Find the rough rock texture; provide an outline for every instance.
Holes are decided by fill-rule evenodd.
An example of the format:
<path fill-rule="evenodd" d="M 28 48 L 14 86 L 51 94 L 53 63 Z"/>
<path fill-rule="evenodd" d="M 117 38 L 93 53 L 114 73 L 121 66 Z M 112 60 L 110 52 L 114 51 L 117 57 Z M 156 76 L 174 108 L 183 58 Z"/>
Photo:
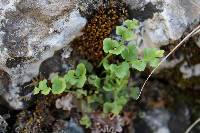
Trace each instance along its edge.
<path fill-rule="evenodd" d="M 7 130 L 6 129 L 8 125 L 4 118 L 0 115 L 0 133 L 6 133 Z"/>
<path fill-rule="evenodd" d="M 129 12 L 132 17 L 137 19 L 141 21 L 141 26 L 138 32 L 138 38 L 137 42 L 140 47 L 155 47 L 163 49 L 166 51 L 166 54 L 170 52 L 180 41 L 184 37 L 196 27 L 200 22 L 200 0 L 189 0 L 191 1 L 185 0 L 126 0 L 129 6 L 130 10 Z M 178 75 L 172 80 L 181 84 L 186 83 L 183 85 L 179 85 L 182 87 L 190 82 L 192 83 L 194 81 L 197 86 L 198 84 L 198 79 L 200 75 L 199 66 L 200 61 L 199 57 L 200 45 L 200 37 L 198 32 L 193 38 L 189 40 L 185 46 L 183 46 L 176 51 L 173 56 L 161 65 L 164 70 L 171 69 L 167 72 L 172 76 L 165 76 L 165 80 L 174 75 Z M 187 87 L 192 85 L 190 83 Z"/>
<path fill-rule="evenodd" d="M 181 38 L 186 29 L 190 27 L 191 28 L 200 21 L 200 1 L 198 0 L 190 0 L 192 1 L 184 0 L 132 0 L 127 0 L 127 2 L 130 6 L 130 11 L 133 16 L 143 22 L 142 34 L 144 46 L 145 45 L 147 46 L 158 47 L 169 44 L 170 41 L 175 41 Z"/>
<path fill-rule="evenodd" d="M 86 23 L 86 19 L 80 16 L 79 12 L 76 8 L 76 3 L 72 0 L 67 1 L 65 0 L 52 0 L 48 1 L 42 0 L 4 0 L 0 2 L 0 47 L 1 51 L 0 56 L 0 69 L 9 76 L 11 83 L 9 90 L 4 96 L 7 101 L 9 101 L 10 105 L 15 108 L 18 109 L 23 107 L 22 103 L 19 102 L 17 98 L 17 94 L 19 90 L 18 86 L 22 85 L 26 82 L 28 82 L 34 77 L 38 75 L 40 64 L 45 60 L 53 55 L 55 51 L 59 50 L 64 47 L 76 37 L 80 35 L 80 30 L 84 27 Z"/>

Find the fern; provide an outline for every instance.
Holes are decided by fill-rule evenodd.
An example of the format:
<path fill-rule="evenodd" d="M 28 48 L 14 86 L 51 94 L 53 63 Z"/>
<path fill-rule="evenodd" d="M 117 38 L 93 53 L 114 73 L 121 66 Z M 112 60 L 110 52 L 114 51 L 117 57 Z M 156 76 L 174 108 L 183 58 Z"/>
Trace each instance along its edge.
<path fill-rule="evenodd" d="M 79 122 L 87 127 L 88 127 L 92 124 L 89 117 L 85 114 L 90 112 L 91 110 L 95 110 L 94 103 L 97 106 L 101 107 L 104 114 L 112 113 L 114 115 L 119 115 L 123 108 L 127 103 L 131 99 L 138 99 L 140 91 L 138 87 L 129 85 L 129 81 L 131 72 L 131 69 L 139 71 L 144 71 L 147 66 L 153 67 L 157 66 L 159 62 L 159 58 L 163 56 L 164 52 L 165 51 L 154 48 L 145 48 L 142 55 L 143 56 L 139 55 L 137 46 L 131 42 L 135 36 L 134 32 L 138 25 L 138 21 L 134 20 L 126 20 L 122 26 L 116 26 L 116 34 L 122 38 L 120 40 L 116 40 L 111 38 L 104 39 L 103 44 L 103 50 L 107 56 L 103 59 L 99 65 L 103 69 L 97 76 L 93 70 L 93 67 L 88 61 L 82 60 L 80 64 L 78 64 L 75 70 L 70 70 L 63 76 L 54 76 L 51 81 L 52 86 L 50 87 L 47 86 L 47 80 L 40 81 L 39 86 L 34 88 L 34 94 L 39 94 L 41 91 L 41 94 L 47 95 L 51 92 L 54 94 L 60 94 L 64 92 L 69 92 L 75 94 L 75 96 L 84 107 L 89 109 L 82 109 L 83 116 Z M 115 56 L 121 59 L 117 63 L 113 64 L 108 61 L 111 56 Z M 86 88 L 86 86 L 90 86 L 92 88 Z"/>

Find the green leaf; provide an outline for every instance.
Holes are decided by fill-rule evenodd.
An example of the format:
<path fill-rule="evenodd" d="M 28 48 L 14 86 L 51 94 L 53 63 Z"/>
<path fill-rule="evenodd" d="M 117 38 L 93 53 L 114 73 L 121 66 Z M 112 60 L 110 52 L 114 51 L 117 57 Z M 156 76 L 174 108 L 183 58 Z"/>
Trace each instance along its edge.
<path fill-rule="evenodd" d="M 47 80 L 45 80 L 47 79 L 43 80 L 39 82 L 39 86 L 37 87 L 35 87 L 34 91 L 34 95 L 39 94 L 40 90 L 41 92 L 41 94 L 46 95 L 48 95 L 50 93 L 51 89 L 51 88 L 47 86 Z"/>
<path fill-rule="evenodd" d="M 66 82 L 66 90 L 64 91 L 69 91 L 72 86 L 69 82 Z"/>
<path fill-rule="evenodd" d="M 82 63 L 80 63 L 77 67 L 76 71 L 74 70 L 69 70 L 68 72 L 64 77 L 64 78 L 66 82 L 67 83 L 68 83 L 77 87 L 78 88 L 82 88 L 84 85 L 87 79 L 86 76 L 86 69 L 84 64 Z"/>
<path fill-rule="evenodd" d="M 39 87 L 35 87 L 34 89 L 34 93 L 33 91 L 34 95 L 39 94 L 39 93 L 41 90 Z"/>
<path fill-rule="evenodd" d="M 116 103 L 114 103 L 113 106 L 113 108 L 111 112 L 116 116 L 117 114 L 118 116 L 120 112 L 121 112 L 123 108 L 123 106 Z"/>
<path fill-rule="evenodd" d="M 163 57 L 164 53 L 164 50 L 157 50 L 156 53 L 156 57 Z"/>
<path fill-rule="evenodd" d="M 128 30 L 122 35 L 122 38 L 126 41 L 130 41 L 134 39 L 134 35 L 132 31 Z"/>
<path fill-rule="evenodd" d="M 100 103 L 104 102 L 103 99 L 100 99 L 102 98 L 96 95 L 90 95 L 92 96 L 87 96 L 87 100 L 88 104 L 95 103 L 95 102 Z"/>
<path fill-rule="evenodd" d="M 85 75 L 86 75 L 86 69 L 84 64 L 82 63 L 78 64 L 78 65 L 75 72 L 76 76 L 79 77 Z"/>
<path fill-rule="evenodd" d="M 89 84 L 90 84 L 96 87 L 96 88 L 100 88 L 100 84 L 101 80 L 98 76 L 94 75 L 90 75 L 88 78 L 88 80 Z"/>
<path fill-rule="evenodd" d="M 122 45 L 117 47 L 116 46 L 113 50 L 109 50 L 109 53 L 116 55 L 118 55 L 122 53 L 124 51 L 125 47 L 126 46 Z"/>
<path fill-rule="evenodd" d="M 131 61 L 132 67 L 133 68 L 139 71 L 144 71 L 146 66 L 146 62 L 142 60 L 134 60 L 136 61 Z"/>
<path fill-rule="evenodd" d="M 103 66 L 105 70 L 109 70 L 110 68 L 110 63 L 109 65 L 108 60 L 104 60 L 103 62 Z"/>
<path fill-rule="evenodd" d="M 164 50 L 159 50 L 155 48 L 145 48 L 144 51 L 144 59 L 148 61 L 152 60 L 154 58 L 158 58 L 163 56 L 164 52 Z"/>
<path fill-rule="evenodd" d="M 136 101 L 138 98 L 140 93 L 140 89 L 137 87 L 133 87 L 132 89 L 131 87 L 131 91 L 130 94 L 131 98 L 135 99 Z"/>
<path fill-rule="evenodd" d="M 132 30 L 136 29 L 139 25 L 139 22 L 137 20 L 133 19 L 134 20 L 126 20 L 124 23 L 128 28 Z"/>
<path fill-rule="evenodd" d="M 40 94 L 47 95 L 50 93 L 51 89 L 52 88 L 48 87 L 44 89 L 40 92 L 42 93 Z"/>
<path fill-rule="evenodd" d="M 75 85 L 77 82 L 75 74 L 75 70 L 70 70 L 66 73 L 68 74 L 65 74 L 64 78 L 66 82 L 72 84 L 70 85 Z"/>
<path fill-rule="evenodd" d="M 105 91 L 113 91 L 114 89 L 114 87 L 111 82 L 110 84 L 110 81 L 105 81 L 103 88 Z"/>
<path fill-rule="evenodd" d="M 55 94 L 60 94 L 64 92 L 66 88 L 66 83 L 65 79 L 58 76 L 54 76 L 56 77 L 53 77 L 51 81 L 52 83 L 52 93 Z"/>
<path fill-rule="evenodd" d="M 82 88 L 84 85 L 87 79 L 85 75 L 82 76 L 78 78 L 80 79 L 75 79 L 77 80 L 76 85 L 77 88 Z"/>
<path fill-rule="evenodd" d="M 89 73 L 92 73 L 93 69 L 93 66 L 89 61 L 85 60 L 80 60 L 80 63 L 83 63 L 85 65 L 86 69 Z"/>
<path fill-rule="evenodd" d="M 129 72 L 129 64 L 127 62 L 123 62 L 123 63 L 117 66 L 118 65 L 112 64 L 110 68 L 112 73 L 113 73 L 119 78 L 123 78 L 127 76 Z"/>
<path fill-rule="evenodd" d="M 128 29 L 126 27 L 122 26 L 117 26 L 116 29 L 116 34 L 122 36 L 126 33 Z"/>
<path fill-rule="evenodd" d="M 131 44 L 130 42 L 127 47 L 121 54 L 122 58 L 126 60 L 127 61 L 132 61 L 137 59 L 137 56 L 138 52 L 136 46 Z"/>
<path fill-rule="evenodd" d="M 103 112 L 106 113 L 106 114 L 111 112 L 113 108 L 113 103 L 107 102 L 106 101 L 103 105 Z"/>
<path fill-rule="evenodd" d="M 154 48 L 145 48 L 144 51 L 144 59 L 145 61 L 149 61 L 153 58 L 155 58 L 156 54 L 156 49 Z"/>
<path fill-rule="evenodd" d="M 157 58 L 155 58 L 150 61 L 150 66 L 153 67 L 157 67 L 157 66 L 159 63 L 159 59 Z"/>
<path fill-rule="evenodd" d="M 123 26 L 117 26 L 116 29 L 116 34 L 122 36 L 123 40 L 128 41 L 132 40 L 134 36 L 133 32 L 125 27 Z"/>
<path fill-rule="evenodd" d="M 77 99 L 78 97 L 79 99 L 83 97 L 83 96 L 87 96 L 87 91 L 82 89 L 77 89 L 76 92 Z"/>
<path fill-rule="evenodd" d="M 112 39 L 110 38 L 105 38 L 103 42 L 103 49 L 105 53 L 109 53 L 109 50 L 112 50 L 114 48 Z"/>
<path fill-rule="evenodd" d="M 105 40 L 104 38 L 103 45 L 103 49 L 105 53 L 109 53 L 117 55 L 121 54 L 121 53 L 125 48 L 125 46 L 124 45 L 119 43 L 118 41 L 114 40 L 113 40 L 110 38 L 106 38 Z"/>
<path fill-rule="evenodd" d="M 92 124 L 90 118 L 86 115 L 85 115 L 79 120 L 81 121 L 79 121 L 81 125 L 83 125 L 87 128 L 89 128 Z"/>
<path fill-rule="evenodd" d="M 124 106 L 127 102 L 128 101 L 126 97 L 125 96 L 121 96 L 117 98 L 115 102 L 116 102 L 116 104 Z"/>
<path fill-rule="evenodd" d="M 123 107 L 127 101 L 122 97 L 121 96 L 121 100 L 120 98 L 116 103 L 116 101 L 112 103 L 110 102 L 108 102 L 104 103 L 103 108 L 103 112 L 106 113 L 114 113 L 112 114 L 117 115 L 122 111 Z"/>
<path fill-rule="evenodd" d="M 145 61 L 152 67 L 156 67 L 159 63 L 159 59 L 158 58 L 162 57 L 164 53 L 164 51 L 163 50 L 159 50 L 155 48 L 145 48 L 144 51 L 144 61 Z"/>

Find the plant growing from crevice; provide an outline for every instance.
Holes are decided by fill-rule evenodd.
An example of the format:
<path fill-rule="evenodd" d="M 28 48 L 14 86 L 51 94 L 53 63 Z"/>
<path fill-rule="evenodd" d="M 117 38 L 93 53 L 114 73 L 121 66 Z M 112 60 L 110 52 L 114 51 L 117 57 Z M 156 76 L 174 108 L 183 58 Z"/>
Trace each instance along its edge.
<path fill-rule="evenodd" d="M 34 94 L 39 94 L 40 91 L 41 94 L 48 95 L 50 92 L 54 94 L 61 94 L 65 92 L 71 93 L 78 99 L 81 104 L 81 111 L 83 115 L 82 119 L 80 120 L 80 124 L 84 125 L 88 128 L 91 124 L 89 114 L 96 110 L 101 110 L 104 115 L 111 114 L 115 116 L 119 115 L 127 103 L 131 99 L 137 99 L 139 95 L 140 91 L 138 87 L 129 84 L 129 80 L 131 77 L 131 69 L 139 71 L 144 71 L 147 66 L 153 67 L 157 66 L 159 62 L 159 58 L 163 56 L 164 51 L 153 48 L 145 48 L 142 53 L 139 53 L 137 46 L 132 42 L 135 37 L 134 33 L 139 23 L 135 20 L 126 20 L 122 26 L 116 26 L 116 33 L 121 39 L 117 40 L 112 38 L 108 38 L 104 39 L 103 44 L 103 50 L 106 56 L 100 63 L 98 67 L 102 70 L 100 73 L 96 74 L 94 70 L 92 65 L 87 61 L 83 60 L 77 66 L 75 70 L 69 70 L 64 76 L 60 76 L 56 75 L 51 79 L 51 85 L 47 86 L 47 80 L 40 81 L 39 86 L 34 88 Z M 117 58 L 117 63 L 113 63 L 108 59 L 112 56 Z"/>

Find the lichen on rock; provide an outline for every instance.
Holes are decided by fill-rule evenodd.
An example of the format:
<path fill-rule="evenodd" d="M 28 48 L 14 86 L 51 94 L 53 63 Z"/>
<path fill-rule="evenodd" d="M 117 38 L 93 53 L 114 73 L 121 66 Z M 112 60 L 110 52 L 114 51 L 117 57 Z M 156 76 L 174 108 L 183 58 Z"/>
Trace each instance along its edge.
<path fill-rule="evenodd" d="M 34 1 L 25 0 L 25 1 L 20 0 L 18 1 L 9 0 L 6 4 L 4 1 L 0 1 L 1 16 L 1 20 L 0 31 L 1 35 L 0 42 L 0 46 L 1 50 L 0 57 L 2 59 L 0 63 L 0 68 L 8 74 L 10 78 L 12 84 L 8 93 L 9 94 L 5 94 L 5 99 L 7 99 L 14 108 L 21 108 L 23 104 L 12 104 L 11 100 L 12 101 L 16 101 L 16 100 L 17 94 L 19 90 L 18 86 L 22 86 L 25 82 L 29 82 L 32 78 L 37 76 L 39 71 L 40 64 L 45 60 L 53 55 L 55 51 L 59 50 L 68 45 L 73 39 L 81 34 L 81 30 L 85 25 L 87 20 L 85 18 L 81 17 L 74 1 L 57 0 L 53 0 L 48 2 L 40 0 Z M 15 95 L 16 97 L 13 97 Z"/>
<path fill-rule="evenodd" d="M 200 4 L 198 0 L 191 1 L 183 0 L 182 1 L 178 0 L 162 0 L 164 1 L 156 0 L 127 0 L 127 2 L 130 7 L 130 14 L 134 14 L 135 11 L 143 11 L 142 13 L 138 14 L 140 16 L 133 16 L 135 17 L 139 19 L 139 20 L 142 19 L 143 23 L 143 27 L 141 32 L 143 39 L 143 44 L 144 46 L 159 47 L 166 45 L 168 45 L 171 41 L 175 41 L 181 38 L 184 32 L 189 28 L 191 28 L 200 21 L 200 8 L 197 6 L 200 5 Z M 148 16 L 150 17 L 145 17 L 145 19 L 143 19 L 146 14 L 153 14 Z M 150 7 L 149 9 L 149 5 L 153 5 Z"/>

